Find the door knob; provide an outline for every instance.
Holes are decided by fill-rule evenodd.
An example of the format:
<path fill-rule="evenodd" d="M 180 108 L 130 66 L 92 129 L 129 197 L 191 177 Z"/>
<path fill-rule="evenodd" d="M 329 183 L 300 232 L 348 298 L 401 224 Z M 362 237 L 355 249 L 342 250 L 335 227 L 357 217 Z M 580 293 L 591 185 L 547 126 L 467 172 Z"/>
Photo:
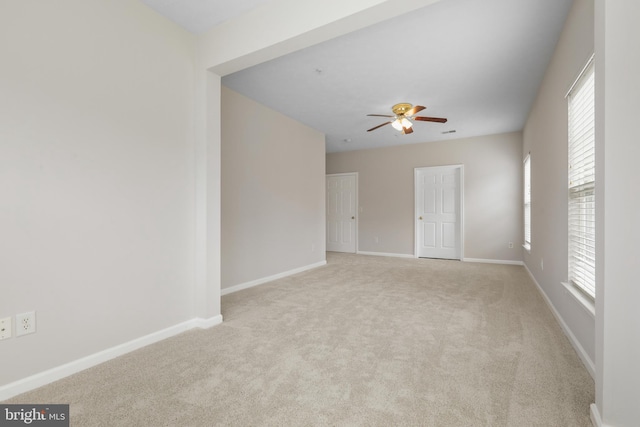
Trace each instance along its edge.
<path fill-rule="evenodd" d="M 355 216 L 352 216 L 351 219 L 355 219 Z"/>
<path fill-rule="evenodd" d="M 420 215 L 419 220 L 422 220 L 424 218 L 421 216 Z"/>

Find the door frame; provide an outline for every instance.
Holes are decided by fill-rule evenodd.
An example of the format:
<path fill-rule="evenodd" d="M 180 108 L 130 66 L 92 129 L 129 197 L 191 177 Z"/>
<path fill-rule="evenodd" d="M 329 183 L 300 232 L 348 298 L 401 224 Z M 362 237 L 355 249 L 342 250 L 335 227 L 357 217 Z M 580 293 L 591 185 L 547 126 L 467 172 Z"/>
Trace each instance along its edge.
<path fill-rule="evenodd" d="M 453 164 L 451 165 L 444 165 L 421 167 L 414 168 L 414 258 L 418 258 L 418 234 L 419 230 L 418 223 L 418 190 L 419 186 L 418 179 L 418 175 L 420 171 L 432 169 L 440 169 L 447 168 L 453 170 L 458 170 L 459 176 L 459 219 L 458 230 L 460 254 L 460 260 L 464 260 L 464 175 L 464 164 Z"/>
<path fill-rule="evenodd" d="M 325 179 L 325 206 L 327 202 L 327 187 L 326 189 L 327 178 L 331 177 L 344 176 L 354 176 L 355 180 L 355 221 L 354 228 L 355 226 L 355 249 L 354 253 L 358 254 L 359 244 L 358 240 L 359 218 L 359 185 L 358 172 L 350 172 L 346 173 L 342 173 L 326 174 Z M 327 229 L 327 211 L 326 206 L 325 209 L 325 229 Z M 326 232 L 325 234 L 325 240 L 327 239 Z"/>

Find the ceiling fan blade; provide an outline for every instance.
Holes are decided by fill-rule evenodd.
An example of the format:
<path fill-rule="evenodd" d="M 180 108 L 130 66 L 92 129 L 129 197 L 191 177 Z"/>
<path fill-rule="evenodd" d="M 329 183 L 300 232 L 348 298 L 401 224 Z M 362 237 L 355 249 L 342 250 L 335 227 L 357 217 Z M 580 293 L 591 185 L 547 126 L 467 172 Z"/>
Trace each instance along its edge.
<path fill-rule="evenodd" d="M 402 133 L 405 134 L 409 134 L 413 133 L 413 131 L 412 127 L 403 127 L 403 129 Z"/>
<path fill-rule="evenodd" d="M 415 106 L 409 110 L 403 115 L 407 116 L 412 116 L 425 109 L 426 109 L 426 107 L 417 105 L 418 106 Z"/>
<path fill-rule="evenodd" d="M 444 118 L 428 117 L 419 116 L 415 116 L 417 117 L 412 117 L 413 120 L 421 121 L 425 121 L 442 123 L 446 123 L 448 119 Z"/>
<path fill-rule="evenodd" d="M 384 123 L 372 128 L 367 130 L 367 132 L 369 132 L 377 129 L 388 124 L 393 123 L 390 121 L 385 123 Z"/>
<path fill-rule="evenodd" d="M 391 118 L 396 116 L 388 115 L 372 114 L 367 114 L 367 116 L 382 117 L 386 117 Z"/>

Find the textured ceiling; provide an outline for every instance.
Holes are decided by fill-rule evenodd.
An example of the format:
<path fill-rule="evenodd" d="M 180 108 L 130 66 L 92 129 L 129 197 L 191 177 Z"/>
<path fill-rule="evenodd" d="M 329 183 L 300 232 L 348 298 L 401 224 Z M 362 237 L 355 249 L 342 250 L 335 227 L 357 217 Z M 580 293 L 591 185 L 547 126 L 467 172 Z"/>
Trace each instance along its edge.
<path fill-rule="evenodd" d="M 517 131 L 522 129 L 556 44 L 572 0 L 442 0 L 433 5 L 223 77 L 223 85 L 326 134 L 327 152 L 343 151 Z M 388 125 L 370 133 L 365 130 L 385 122 L 385 118 L 367 117 L 369 113 L 390 114 L 390 107 L 399 101 L 427 106 L 419 115 L 449 118 L 446 124 L 423 122 L 414 123 L 414 134 L 402 135 Z M 209 6 L 226 2 L 209 1 Z"/>

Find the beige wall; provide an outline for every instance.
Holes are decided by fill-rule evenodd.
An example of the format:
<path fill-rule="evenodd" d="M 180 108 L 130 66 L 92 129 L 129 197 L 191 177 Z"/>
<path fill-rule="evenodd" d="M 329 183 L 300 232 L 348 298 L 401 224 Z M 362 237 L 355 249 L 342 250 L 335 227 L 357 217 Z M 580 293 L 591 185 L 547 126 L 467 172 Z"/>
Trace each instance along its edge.
<path fill-rule="evenodd" d="M 53 2 L 29 1 L 3 2 L 0 7 L 0 47 L 2 66 L 0 82 L 0 308 L 0 317 L 36 310 L 37 333 L 1 341 L 0 386 L 183 322 L 193 317 L 194 226 L 193 85 L 195 46 L 193 36 L 162 18 L 140 2 L 64 0 Z"/>
<path fill-rule="evenodd" d="M 358 226 L 358 251 L 400 254 L 414 254 L 414 168 L 421 167 L 460 164 L 464 164 L 464 257 L 493 260 L 520 261 L 522 240 L 522 212 L 521 133 L 504 134 L 428 143 L 403 145 L 394 147 L 327 154 L 327 174 L 350 172 L 359 172 L 359 205 L 361 209 Z M 508 248 L 508 242 L 514 242 L 514 248 Z"/>
<path fill-rule="evenodd" d="M 594 338 L 594 318 L 564 288 L 560 283 L 567 280 L 568 269 L 567 216 L 567 146 L 568 124 L 566 93 L 594 51 L 594 0 L 575 0 L 568 17 L 565 26 L 526 124 L 523 133 L 523 155 L 531 153 L 532 210 L 532 240 L 530 253 L 524 252 L 525 263 L 578 343 L 578 350 L 593 374 L 593 363 L 595 355 Z"/>
<path fill-rule="evenodd" d="M 222 91 L 222 269 L 222 287 L 227 288 L 317 263 L 325 260 L 325 181 L 324 177 L 325 163 L 324 135 L 224 87 Z"/>

